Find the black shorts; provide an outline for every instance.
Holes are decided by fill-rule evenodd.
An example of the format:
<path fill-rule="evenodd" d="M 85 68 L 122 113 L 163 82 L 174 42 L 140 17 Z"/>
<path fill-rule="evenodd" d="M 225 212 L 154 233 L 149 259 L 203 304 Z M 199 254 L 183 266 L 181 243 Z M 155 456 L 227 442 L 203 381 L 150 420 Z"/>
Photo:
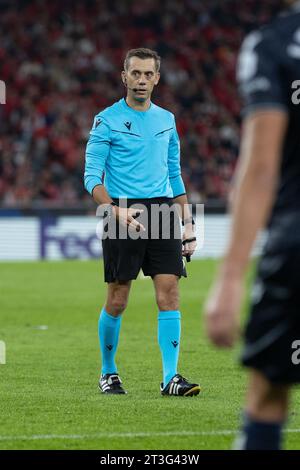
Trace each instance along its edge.
<path fill-rule="evenodd" d="M 151 216 L 151 205 L 155 205 L 160 207 L 164 204 L 171 208 L 174 200 L 167 198 L 156 198 L 154 199 L 144 199 L 128 200 L 128 207 L 134 206 L 135 208 L 142 207 L 141 204 L 147 208 L 148 212 L 145 211 L 138 219 L 146 228 L 146 232 L 135 235 L 139 238 L 133 239 L 128 236 L 128 229 L 126 239 L 121 239 L 118 226 L 116 236 L 111 236 L 110 223 L 110 218 L 104 224 L 104 237 L 102 241 L 104 265 L 104 276 L 105 282 L 111 283 L 117 281 L 127 281 L 136 279 L 141 268 L 145 275 L 153 277 L 158 274 L 173 274 L 179 277 L 186 276 L 186 272 L 182 254 L 182 241 L 180 235 L 180 223 L 179 218 L 175 210 L 170 210 L 170 219 L 160 216 L 156 224 Z M 168 239 L 163 235 L 167 227 Z"/>
<path fill-rule="evenodd" d="M 251 314 L 245 331 L 245 347 L 242 357 L 242 363 L 247 366 L 258 370 L 273 383 L 290 384 L 300 382 L 300 356 L 300 244 L 287 247 L 284 242 L 269 247 L 264 253 L 259 263 L 256 281 L 253 288 Z"/>

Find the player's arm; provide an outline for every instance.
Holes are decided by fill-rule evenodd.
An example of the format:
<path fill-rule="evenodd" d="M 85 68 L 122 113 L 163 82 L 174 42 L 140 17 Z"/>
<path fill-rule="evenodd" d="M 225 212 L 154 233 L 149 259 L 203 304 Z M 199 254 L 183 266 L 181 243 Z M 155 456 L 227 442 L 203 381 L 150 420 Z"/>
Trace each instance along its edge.
<path fill-rule="evenodd" d="M 191 256 L 194 252 L 196 248 L 196 244 L 193 221 L 192 214 L 190 210 L 187 197 L 184 183 L 181 176 L 180 157 L 180 144 L 175 122 L 174 120 L 173 130 L 170 139 L 168 157 L 169 178 L 173 193 L 173 199 L 177 206 L 179 214 L 184 224 L 183 242 L 186 240 L 193 240 L 190 242 L 183 244 L 183 256 Z"/>
<path fill-rule="evenodd" d="M 286 130 L 288 117 L 287 113 L 281 110 L 265 110 L 253 114 L 245 120 L 242 138 L 240 158 L 237 169 L 235 185 L 233 193 L 231 212 L 232 216 L 232 224 L 231 235 L 226 257 L 223 264 L 225 275 L 239 276 L 244 274 L 252 247 L 259 229 L 265 227 L 272 208 L 277 187 L 280 160 L 284 135 Z"/>
<path fill-rule="evenodd" d="M 239 313 L 243 288 L 243 279 L 250 252 L 259 229 L 265 226 L 273 204 L 277 186 L 282 147 L 288 119 L 289 100 L 282 72 L 284 51 L 280 50 L 281 44 L 275 35 L 256 31 L 247 36 L 243 43 L 238 61 L 237 76 L 240 90 L 245 106 L 246 115 L 243 124 L 240 152 L 232 201 L 232 220 L 229 243 L 225 256 L 206 306 L 206 326 L 211 340 L 218 346 L 231 346 L 238 332 L 239 326 Z"/>
<path fill-rule="evenodd" d="M 243 279 L 252 247 L 259 229 L 265 226 L 272 208 L 277 187 L 282 145 L 287 125 L 288 117 L 286 111 L 269 109 L 255 112 L 245 119 L 242 135 L 241 149 L 232 201 L 232 222 L 229 245 L 206 307 L 207 320 L 206 324 L 209 336 L 216 345 L 226 347 L 232 345 L 238 333 L 239 327 L 239 311 L 243 288 Z"/>
<path fill-rule="evenodd" d="M 108 204 L 109 205 L 113 203 L 113 201 L 103 184 L 103 177 L 106 161 L 110 152 L 111 136 L 110 127 L 103 118 L 96 116 L 94 122 L 86 148 L 85 163 L 84 184 L 86 189 L 92 196 L 95 201 L 98 205 Z M 138 211 L 135 209 L 131 209 L 121 208 L 117 206 L 112 206 L 112 210 L 115 215 L 123 225 L 127 225 L 138 230 L 145 230 L 144 226 L 134 219 Z"/>

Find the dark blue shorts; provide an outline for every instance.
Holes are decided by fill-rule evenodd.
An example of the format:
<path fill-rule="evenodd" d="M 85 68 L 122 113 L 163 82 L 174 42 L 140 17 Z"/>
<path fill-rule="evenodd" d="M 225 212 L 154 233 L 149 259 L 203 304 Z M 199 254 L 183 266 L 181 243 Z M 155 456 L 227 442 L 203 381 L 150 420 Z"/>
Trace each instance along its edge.
<path fill-rule="evenodd" d="M 245 347 L 242 357 L 242 362 L 245 366 L 260 370 L 271 382 L 285 384 L 300 383 L 300 245 L 286 247 L 283 243 L 276 246 L 268 248 L 264 253 L 259 263 L 256 281 L 253 288 L 251 314 L 245 331 Z"/>

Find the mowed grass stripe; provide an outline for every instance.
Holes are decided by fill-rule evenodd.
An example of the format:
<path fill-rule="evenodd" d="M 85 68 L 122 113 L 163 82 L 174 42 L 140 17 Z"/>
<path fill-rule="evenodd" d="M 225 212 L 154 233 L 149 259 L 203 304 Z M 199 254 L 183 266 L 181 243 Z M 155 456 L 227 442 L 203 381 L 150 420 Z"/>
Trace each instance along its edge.
<path fill-rule="evenodd" d="M 140 433 L 102 433 L 94 434 L 72 435 L 57 435 L 53 434 L 49 435 L 16 436 L 0 436 L 0 441 L 27 440 L 47 440 L 58 439 L 69 440 L 67 439 L 75 440 L 90 439 L 113 438 L 122 438 L 129 439 L 133 438 L 156 437 L 185 436 L 219 436 L 236 435 L 237 430 L 219 430 L 215 431 L 191 431 L 169 432 L 160 432 L 146 433 L 148 432 Z M 284 433 L 290 433 L 295 434 L 300 433 L 300 429 L 284 429 Z"/>

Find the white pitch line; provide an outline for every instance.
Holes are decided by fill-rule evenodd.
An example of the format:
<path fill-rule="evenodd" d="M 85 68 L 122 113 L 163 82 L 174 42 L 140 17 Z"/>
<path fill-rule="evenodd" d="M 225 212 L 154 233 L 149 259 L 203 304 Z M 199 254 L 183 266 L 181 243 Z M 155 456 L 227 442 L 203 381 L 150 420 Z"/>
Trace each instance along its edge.
<path fill-rule="evenodd" d="M 206 431 L 200 432 L 194 431 L 168 432 L 146 433 L 148 432 L 132 433 L 108 433 L 86 434 L 79 434 L 61 435 L 57 434 L 41 435 L 34 435 L 28 436 L 24 435 L 14 436 L 0 436 L 0 441 L 32 440 L 39 440 L 64 439 L 62 440 L 71 439 L 75 440 L 90 439 L 113 438 L 128 438 L 159 437 L 182 436 L 206 436 L 229 435 L 234 435 L 238 432 L 235 430 L 221 430 L 217 431 Z M 284 432 L 289 433 L 300 433 L 300 429 L 285 429 Z"/>

